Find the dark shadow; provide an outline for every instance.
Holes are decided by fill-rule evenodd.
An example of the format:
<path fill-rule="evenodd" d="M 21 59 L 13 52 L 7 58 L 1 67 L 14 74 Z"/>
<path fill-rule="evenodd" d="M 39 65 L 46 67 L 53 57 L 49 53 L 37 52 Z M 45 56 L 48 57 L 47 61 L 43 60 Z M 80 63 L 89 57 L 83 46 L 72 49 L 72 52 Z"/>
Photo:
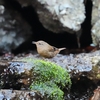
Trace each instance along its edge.
<path fill-rule="evenodd" d="M 32 31 L 33 33 L 31 37 L 17 48 L 18 49 L 12 50 L 15 54 L 19 53 L 24 52 L 35 49 L 35 47 L 32 43 L 33 39 L 34 41 L 43 40 L 54 46 L 59 47 L 66 47 L 68 49 L 73 49 L 78 48 L 76 36 L 76 34 L 70 34 L 66 32 L 65 32 L 58 34 L 52 32 L 44 28 L 42 24 L 40 22 L 38 18 L 37 14 L 32 6 L 22 7 L 21 6 L 17 1 L 13 0 L 4 0 L 6 1 L 8 6 L 12 9 L 16 9 L 14 10 L 20 12 L 21 16 L 22 14 L 23 19 L 25 19 L 32 28 Z M 82 25 L 83 32 L 80 40 L 81 44 L 81 47 L 85 47 L 89 45 L 90 45 L 91 41 L 91 18 L 92 2 L 89 0 L 87 0 L 86 7 L 86 17 L 85 21 Z"/>
<path fill-rule="evenodd" d="M 82 25 L 83 32 L 81 36 L 80 43 L 81 41 L 81 46 L 84 47 L 88 46 L 92 43 L 91 32 L 91 20 L 92 6 L 92 1 L 91 0 L 87 0 L 86 5 L 86 18 L 83 24 Z"/>

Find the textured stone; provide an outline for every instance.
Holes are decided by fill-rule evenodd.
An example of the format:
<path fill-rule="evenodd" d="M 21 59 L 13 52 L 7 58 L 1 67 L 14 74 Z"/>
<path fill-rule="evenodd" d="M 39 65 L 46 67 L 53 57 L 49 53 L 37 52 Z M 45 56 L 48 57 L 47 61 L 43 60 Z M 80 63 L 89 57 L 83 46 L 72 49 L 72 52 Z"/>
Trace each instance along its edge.
<path fill-rule="evenodd" d="M 14 49 L 16 48 L 21 44 L 27 40 L 31 35 L 31 27 L 27 24 L 29 23 L 26 23 L 18 12 L 8 7 L 6 7 L 2 5 L 0 5 L 0 53 L 5 52 L 9 52 Z M 5 5 L 7 6 L 6 3 Z"/>
<path fill-rule="evenodd" d="M 65 31 L 71 33 L 73 33 L 79 31 L 81 29 L 81 25 L 85 19 L 85 13 L 84 0 L 34 0 L 32 1 L 28 0 L 30 1 L 24 0 L 26 1 L 22 0 L 16 0 L 23 6 L 21 7 L 25 6 L 32 5 L 36 11 L 38 15 L 40 21 L 45 28 L 53 32 L 58 33 Z"/>
<path fill-rule="evenodd" d="M 41 6 L 42 9 L 40 9 L 40 8 L 35 6 L 37 10 L 37 12 L 39 16 L 39 18 L 42 24 L 43 24 L 43 26 L 49 29 L 49 27 L 53 25 L 56 28 L 55 30 L 58 30 L 58 31 L 55 32 L 59 32 L 59 30 L 57 29 L 57 26 L 60 26 L 58 28 L 60 27 L 60 31 L 67 31 L 67 32 L 71 32 L 71 29 L 72 31 L 77 31 L 80 30 L 81 27 L 81 25 L 83 22 L 85 18 L 85 15 L 84 14 L 85 14 L 85 8 L 84 8 L 83 0 L 80 0 L 80 1 L 79 0 L 75 0 L 73 1 L 73 0 L 53 0 L 51 1 L 51 0 L 38 0 L 38 2 L 40 2 L 40 4 L 38 3 L 39 6 Z M 56 23 L 56 27 L 54 23 Z M 44 8 L 46 8 L 46 10 Z M 51 29 L 52 31 L 54 31 Z M 43 19 L 45 19 L 43 20 Z M 51 21 L 51 20 L 53 20 Z M 45 22 L 45 21 L 47 21 Z M 50 25 L 48 26 L 48 25 Z M 34 5 L 33 5 L 34 6 Z M 57 22 L 58 22 L 58 23 Z M 70 31 L 69 31 L 70 30 Z"/>
<path fill-rule="evenodd" d="M 95 46 L 99 45 L 100 46 L 99 42 L 100 44 L 100 1 L 98 0 L 92 0 L 93 4 L 92 13 L 92 22 L 91 20 L 92 24 L 92 27 L 91 32 L 93 43 Z"/>

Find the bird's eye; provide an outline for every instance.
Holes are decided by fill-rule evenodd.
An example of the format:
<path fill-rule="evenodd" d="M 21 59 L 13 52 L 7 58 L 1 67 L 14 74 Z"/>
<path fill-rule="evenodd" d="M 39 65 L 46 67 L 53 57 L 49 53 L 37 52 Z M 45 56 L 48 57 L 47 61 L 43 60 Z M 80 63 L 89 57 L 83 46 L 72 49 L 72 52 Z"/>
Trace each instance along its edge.
<path fill-rule="evenodd" d="M 39 43 L 39 45 L 42 45 L 42 43 Z"/>
<path fill-rule="evenodd" d="M 58 50 L 56 49 L 58 48 L 54 47 L 54 51 Z"/>

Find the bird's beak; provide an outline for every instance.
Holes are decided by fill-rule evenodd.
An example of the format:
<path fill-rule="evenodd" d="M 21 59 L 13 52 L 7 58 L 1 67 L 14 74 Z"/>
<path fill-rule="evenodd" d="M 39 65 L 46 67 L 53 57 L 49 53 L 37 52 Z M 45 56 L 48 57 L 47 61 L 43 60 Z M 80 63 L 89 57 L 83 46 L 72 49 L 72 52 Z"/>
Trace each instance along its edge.
<path fill-rule="evenodd" d="M 36 42 L 34 41 L 32 41 L 32 44 L 36 44 Z"/>

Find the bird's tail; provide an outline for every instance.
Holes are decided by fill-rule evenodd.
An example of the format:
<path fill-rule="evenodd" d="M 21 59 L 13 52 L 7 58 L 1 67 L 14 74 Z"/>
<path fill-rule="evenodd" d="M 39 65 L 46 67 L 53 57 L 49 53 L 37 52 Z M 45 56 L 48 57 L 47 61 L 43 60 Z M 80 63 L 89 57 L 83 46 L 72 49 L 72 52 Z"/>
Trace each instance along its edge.
<path fill-rule="evenodd" d="M 59 51 L 66 49 L 67 48 L 59 48 Z"/>

